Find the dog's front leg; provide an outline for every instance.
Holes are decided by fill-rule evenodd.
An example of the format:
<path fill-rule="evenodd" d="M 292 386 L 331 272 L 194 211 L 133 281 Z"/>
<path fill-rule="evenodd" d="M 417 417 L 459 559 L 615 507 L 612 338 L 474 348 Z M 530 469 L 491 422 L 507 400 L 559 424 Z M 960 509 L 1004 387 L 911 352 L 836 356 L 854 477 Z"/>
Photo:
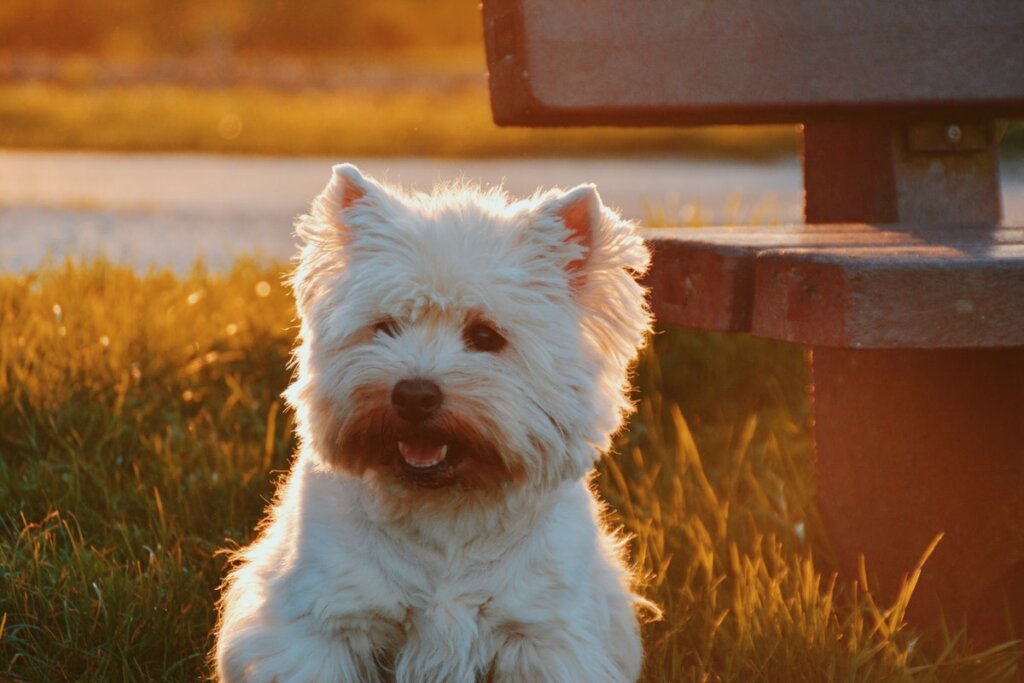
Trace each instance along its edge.
<path fill-rule="evenodd" d="M 374 646 L 366 633 L 355 630 L 341 630 L 326 634 L 308 619 L 301 619 L 286 626 L 248 625 L 230 633 L 224 633 L 217 654 L 218 677 L 221 683 L 383 683 L 384 679 L 376 660 Z"/>
<path fill-rule="evenodd" d="M 544 633 L 533 632 L 527 627 L 507 634 L 499 641 L 488 679 L 488 683 L 520 683 L 527 680 L 533 683 L 633 683 L 636 677 L 626 673 L 615 661 L 607 648 L 581 634 L 573 634 L 565 632 L 552 633 L 550 629 L 543 629 Z"/>
<path fill-rule="evenodd" d="M 399 651 L 394 663 L 394 683 L 475 683 L 486 669 L 487 656 L 481 648 L 482 644 L 477 617 L 478 606 L 470 606 L 454 601 L 436 604 L 416 614 L 410 624 L 407 633 L 407 639 Z"/>

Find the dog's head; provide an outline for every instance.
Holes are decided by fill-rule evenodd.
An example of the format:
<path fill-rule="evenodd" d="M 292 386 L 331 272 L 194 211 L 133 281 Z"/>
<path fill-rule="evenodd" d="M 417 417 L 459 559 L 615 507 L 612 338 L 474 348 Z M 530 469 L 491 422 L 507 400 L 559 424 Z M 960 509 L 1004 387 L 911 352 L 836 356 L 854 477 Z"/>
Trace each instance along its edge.
<path fill-rule="evenodd" d="M 431 195 L 407 194 L 365 178 L 353 165 L 338 165 L 329 184 L 296 226 L 304 244 L 293 281 L 302 322 L 297 377 L 286 395 L 297 412 L 301 437 L 325 467 L 413 487 L 491 489 L 525 483 L 543 486 L 582 476 L 609 444 L 628 409 L 627 370 L 650 325 L 643 291 L 633 277 L 646 269 L 650 254 L 631 224 L 603 205 L 593 185 L 564 192 L 555 190 L 513 203 L 502 194 L 463 186 L 437 188 Z"/>

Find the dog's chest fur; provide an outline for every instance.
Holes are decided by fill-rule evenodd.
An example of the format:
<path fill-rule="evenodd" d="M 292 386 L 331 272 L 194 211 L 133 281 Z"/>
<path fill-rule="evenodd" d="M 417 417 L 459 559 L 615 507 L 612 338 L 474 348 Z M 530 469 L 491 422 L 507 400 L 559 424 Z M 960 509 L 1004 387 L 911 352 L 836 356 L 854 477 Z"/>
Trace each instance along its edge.
<path fill-rule="evenodd" d="M 331 505 L 308 509 L 301 555 L 307 556 L 287 583 L 288 601 L 320 615 L 324 629 L 350 630 L 354 627 L 367 633 L 385 660 L 394 660 L 405 650 L 432 647 L 448 642 L 481 644 L 496 641 L 492 636 L 535 638 L 570 615 L 553 610 L 553 605 L 567 605 L 566 595 L 578 590 L 571 577 L 589 574 L 585 559 L 595 552 L 588 514 L 589 496 L 583 483 L 567 485 L 548 501 L 526 500 L 455 517 L 432 516 L 430 511 L 387 508 L 343 480 L 317 474 L 310 468 L 307 473 L 305 501 L 333 501 Z M 475 656 L 485 661 L 492 653 L 480 651 Z"/>

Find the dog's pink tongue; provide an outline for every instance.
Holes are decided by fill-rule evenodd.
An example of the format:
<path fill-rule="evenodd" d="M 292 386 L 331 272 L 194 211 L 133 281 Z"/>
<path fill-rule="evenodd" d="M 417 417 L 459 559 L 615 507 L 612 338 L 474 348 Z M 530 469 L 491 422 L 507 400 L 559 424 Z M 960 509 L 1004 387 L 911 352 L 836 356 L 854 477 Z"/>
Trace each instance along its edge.
<path fill-rule="evenodd" d="M 415 467 L 429 467 L 439 463 L 445 459 L 447 451 L 447 444 L 415 440 L 399 441 L 399 451 L 404 460 L 409 464 Z"/>

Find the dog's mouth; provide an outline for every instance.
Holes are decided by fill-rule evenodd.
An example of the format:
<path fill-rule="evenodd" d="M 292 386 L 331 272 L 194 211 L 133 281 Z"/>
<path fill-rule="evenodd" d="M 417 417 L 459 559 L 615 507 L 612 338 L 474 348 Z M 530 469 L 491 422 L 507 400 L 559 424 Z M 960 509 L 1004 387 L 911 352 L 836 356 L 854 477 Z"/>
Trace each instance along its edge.
<path fill-rule="evenodd" d="M 399 452 L 406 464 L 418 470 L 425 470 L 443 464 L 447 456 L 448 443 L 439 443 L 433 439 L 412 438 L 407 440 L 399 440 L 398 444 Z"/>
<path fill-rule="evenodd" d="M 454 482 L 458 449 L 442 435 L 427 433 L 411 433 L 403 436 L 396 442 L 400 459 L 401 472 L 404 478 L 417 485 L 428 488 L 438 488 L 446 486 Z"/>
<path fill-rule="evenodd" d="M 500 488 L 512 480 L 522 481 L 524 474 L 521 467 L 510 467 L 488 432 L 483 429 L 487 421 L 477 422 L 449 412 L 424 422 L 412 423 L 400 419 L 389 410 L 374 408 L 358 414 L 348 427 L 339 430 L 336 453 L 341 457 L 335 463 L 359 477 L 367 470 L 375 470 L 389 479 L 395 479 L 408 486 L 429 489 L 439 489 L 456 486 L 463 490 L 479 490 Z"/>

